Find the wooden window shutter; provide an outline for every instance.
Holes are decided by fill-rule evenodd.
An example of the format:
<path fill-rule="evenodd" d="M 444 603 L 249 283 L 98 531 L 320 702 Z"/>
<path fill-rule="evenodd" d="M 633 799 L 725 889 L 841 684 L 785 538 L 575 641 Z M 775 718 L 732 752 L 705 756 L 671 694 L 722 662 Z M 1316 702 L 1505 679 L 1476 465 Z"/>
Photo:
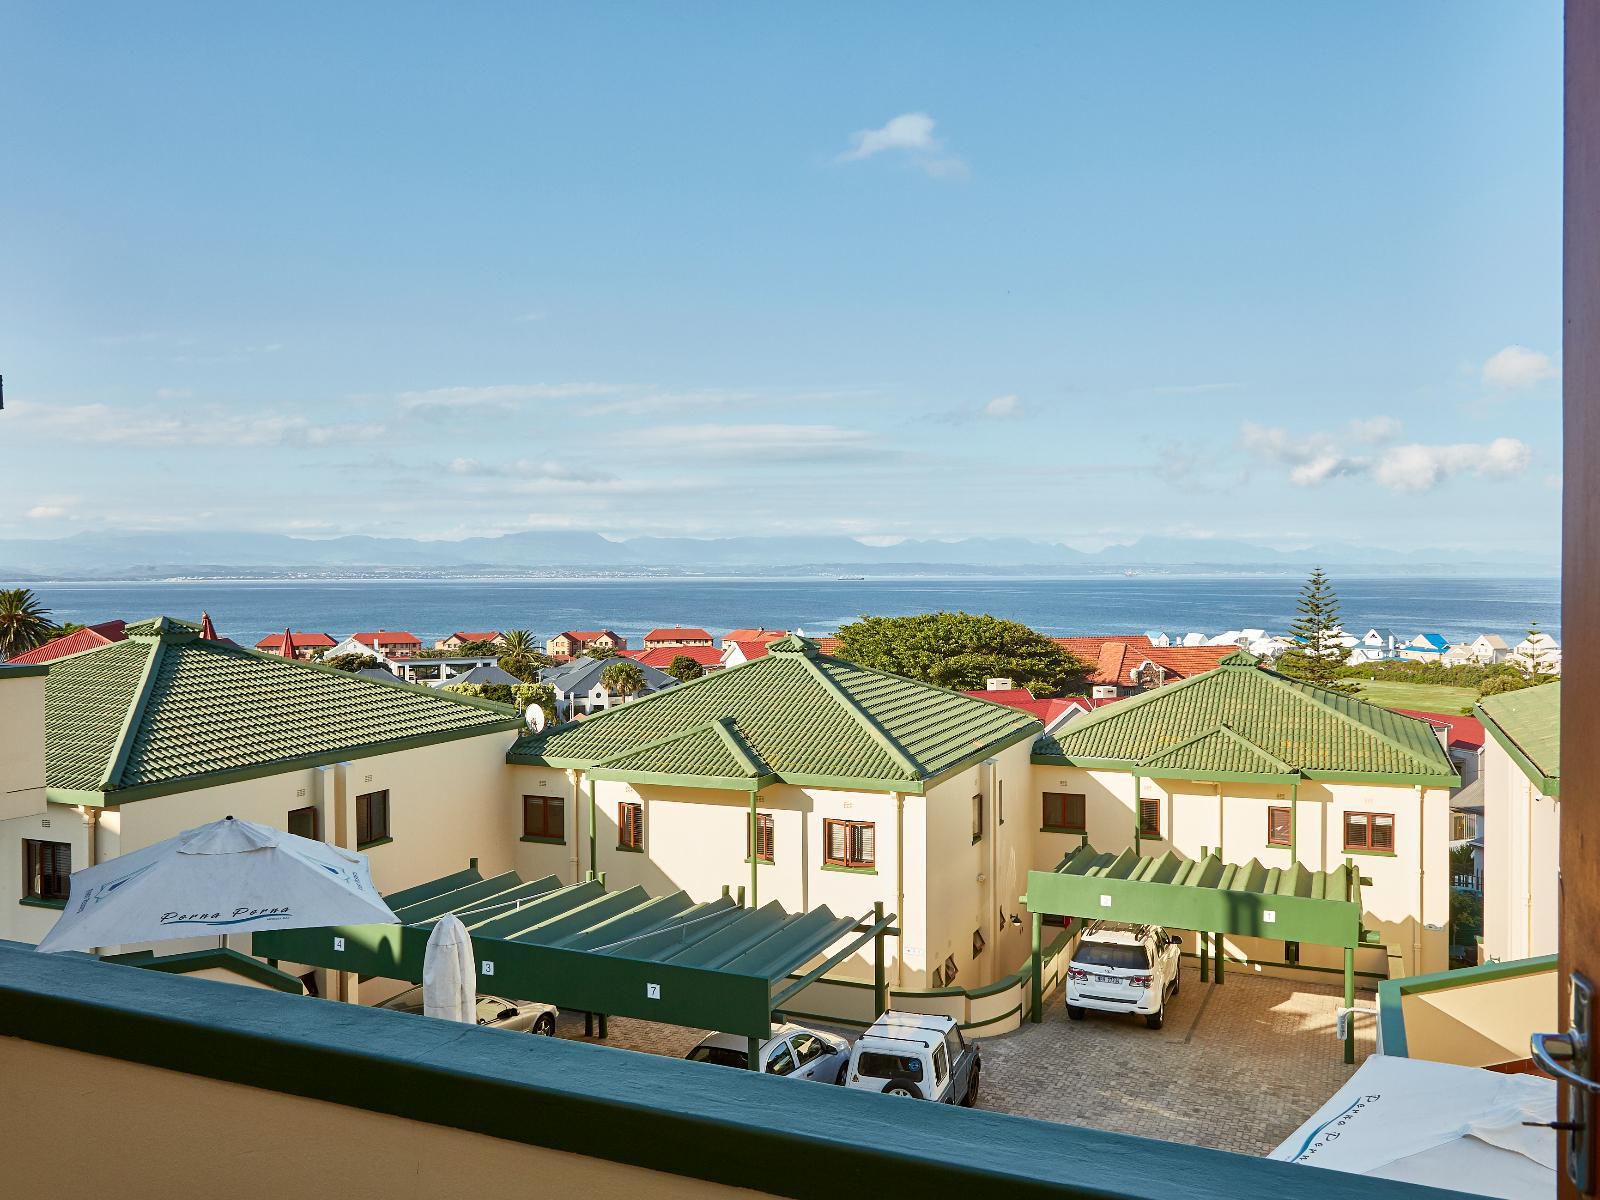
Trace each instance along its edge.
<path fill-rule="evenodd" d="M 1146 836 L 1160 836 L 1160 801 L 1156 799 L 1139 799 L 1139 832 Z"/>
<path fill-rule="evenodd" d="M 1082 794 L 1066 794 L 1065 799 L 1065 819 L 1066 827 L 1075 831 L 1086 831 L 1086 796 Z"/>
<path fill-rule="evenodd" d="M 875 826 L 870 823 L 855 825 L 856 843 L 852 857 L 856 865 L 872 866 L 875 862 Z"/>
<path fill-rule="evenodd" d="M 843 822 L 830 820 L 826 822 L 826 860 L 833 863 L 842 864 L 846 861 L 846 827 Z"/>
<path fill-rule="evenodd" d="M 1392 814 L 1373 814 L 1371 818 L 1371 848 L 1375 850 L 1393 851 L 1394 846 L 1394 818 Z"/>
<path fill-rule="evenodd" d="M 1368 849 L 1368 818 L 1366 813 L 1347 813 L 1345 817 L 1345 835 L 1344 840 L 1346 848 L 1361 849 Z"/>
<path fill-rule="evenodd" d="M 1286 807 L 1273 806 L 1268 808 L 1268 844 L 1274 846 L 1289 846 L 1291 839 L 1291 810 Z"/>

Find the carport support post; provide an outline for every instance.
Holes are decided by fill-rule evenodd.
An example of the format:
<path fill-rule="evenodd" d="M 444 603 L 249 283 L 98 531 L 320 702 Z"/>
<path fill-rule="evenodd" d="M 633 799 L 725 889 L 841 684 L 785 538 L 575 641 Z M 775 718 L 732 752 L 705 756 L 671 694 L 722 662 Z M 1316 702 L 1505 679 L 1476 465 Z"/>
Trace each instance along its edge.
<path fill-rule="evenodd" d="M 1043 912 L 1032 912 L 1031 945 L 1031 1008 L 1030 1019 L 1032 1023 L 1041 1023 L 1043 1003 L 1042 972 L 1042 936 Z"/>
<path fill-rule="evenodd" d="M 1344 1042 L 1344 1063 L 1353 1064 L 1355 1060 L 1354 1010 L 1354 948 L 1346 946 L 1344 950 L 1343 966 L 1344 988 L 1344 1006 L 1346 1010 L 1346 1032 Z"/>
<path fill-rule="evenodd" d="M 1206 983 L 1209 979 L 1209 943 L 1210 935 L 1208 931 L 1200 930 L 1197 936 L 1198 940 L 1199 962 L 1200 981 Z"/>
<path fill-rule="evenodd" d="M 1224 936 L 1220 931 L 1211 935 L 1214 939 L 1213 951 L 1214 955 L 1214 981 L 1218 986 L 1224 983 Z"/>
<path fill-rule="evenodd" d="M 759 1071 L 759 1060 L 760 1040 L 752 1037 L 747 1039 L 747 1069 L 754 1071 Z"/>
<path fill-rule="evenodd" d="M 880 930 L 873 938 L 874 950 L 874 1020 L 888 1009 L 884 943 L 884 933 Z M 882 901 L 875 901 L 874 906 L 874 925 L 881 925 L 884 917 L 884 906 Z"/>

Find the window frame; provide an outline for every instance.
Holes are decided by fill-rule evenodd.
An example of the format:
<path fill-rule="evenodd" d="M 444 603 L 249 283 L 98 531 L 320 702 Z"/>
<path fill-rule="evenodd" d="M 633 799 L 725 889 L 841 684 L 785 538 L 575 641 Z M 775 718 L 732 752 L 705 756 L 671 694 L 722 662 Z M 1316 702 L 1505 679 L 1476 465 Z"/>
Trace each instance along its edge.
<path fill-rule="evenodd" d="M 1081 793 L 1043 791 L 1041 795 L 1041 831 L 1075 834 L 1087 834 L 1087 794 Z M 1052 797 L 1060 801 L 1060 814 L 1062 821 L 1059 825 L 1050 821 Z M 1075 799 L 1080 807 L 1081 823 L 1075 827 L 1071 822 L 1071 803 Z"/>
<path fill-rule="evenodd" d="M 1161 799 L 1138 797 L 1136 818 L 1138 831 L 1140 838 L 1162 838 L 1161 825 Z M 1146 821 L 1147 813 L 1154 815 L 1152 820 Z"/>
<path fill-rule="evenodd" d="M 41 839 L 24 838 L 23 843 L 24 866 L 23 877 L 23 900 L 31 903 L 64 906 L 69 898 L 72 854 L 72 843 Z M 45 848 L 49 848 L 50 857 L 64 851 L 66 872 L 64 876 L 59 870 L 45 871 L 46 859 Z M 45 891 L 45 882 L 47 878 L 59 881 L 60 895 Z M 58 867 L 63 864 L 57 862 L 50 865 Z"/>
<path fill-rule="evenodd" d="M 972 843 L 975 844 L 982 840 L 984 833 L 984 796 L 982 792 L 972 794 Z"/>
<path fill-rule="evenodd" d="M 975 961 L 986 949 L 987 943 L 981 928 L 973 930 L 972 941 L 972 957 Z"/>
<path fill-rule="evenodd" d="M 644 807 L 642 801 L 619 801 L 617 808 L 617 826 L 618 832 L 617 849 L 625 852 L 644 853 Z"/>
<path fill-rule="evenodd" d="M 823 818 L 823 866 L 846 870 L 875 870 L 875 822 L 853 820 L 841 818 Z M 836 857 L 832 851 L 834 826 L 843 827 L 844 852 L 842 857 Z M 872 847 L 870 856 L 863 855 L 860 836 L 862 831 L 871 831 Z"/>
<path fill-rule="evenodd" d="M 393 841 L 391 797 L 389 789 L 385 788 L 356 796 L 357 850 Z M 381 801 L 382 810 L 382 828 L 380 833 L 375 827 L 374 816 L 376 804 Z M 362 837 L 363 827 L 367 836 Z"/>
<path fill-rule="evenodd" d="M 1293 810 L 1291 805 L 1269 805 L 1267 811 L 1266 846 L 1276 848 L 1291 848 L 1293 840 Z M 1281 841 L 1275 838 L 1274 823 L 1279 813 L 1283 814 L 1283 831 Z"/>
<path fill-rule="evenodd" d="M 321 812 L 315 805 L 308 805 L 289 810 L 286 816 L 285 831 L 295 834 L 294 825 L 297 814 L 308 814 L 311 827 L 311 833 L 297 835 L 321 842 Z"/>
<path fill-rule="evenodd" d="M 775 822 L 773 813 L 758 811 L 755 815 L 755 829 L 756 845 L 760 848 L 764 843 L 765 853 L 757 854 L 752 853 L 751 836 L 751 821 L 748 813 L 742 814 L 742 822 L 744 826 L 747 846 L 746 863 L 753 859 L 758 863 L 771 865 L 775 862 Z"/>
<path fill-rule="evenodd" d="M 565 844 L 565 796 L 523 794 L 522 799 L 523 819 L 522 840 L 554 844 Z M 553 805 L 557 814 L 552 833 L 551 809 Z M 530 822 L 530 815 L 536 811 L 540 814 L 537 822 Z"/>
<path fill-rule="evenodd" d="M 1395 846 L 1395 813 L 1383 812 L 1348 810 L 1342 814 L 1341 821 L 1342 843 L 1344 852 L 1383 855 L 1393 855 L 1397 853 Z M 1350 839 L 1351 818 L 1364 818 L 1366 837 L 1363 843 L 1353 845 Z M 1386 847 L 1377 845 L 1374 835 L 1380 820 L 1387 822 L 1390 843 Z"/>

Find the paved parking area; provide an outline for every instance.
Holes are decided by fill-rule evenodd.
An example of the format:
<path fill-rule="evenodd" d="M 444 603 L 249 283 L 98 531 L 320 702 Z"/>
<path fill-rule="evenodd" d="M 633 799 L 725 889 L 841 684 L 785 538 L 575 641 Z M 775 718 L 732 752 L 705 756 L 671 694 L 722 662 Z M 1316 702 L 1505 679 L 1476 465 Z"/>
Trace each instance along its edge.
<path fill-rule="evenodd" d="M 1341 1002 L 1340 986 L 1290 982 L 1230 969 L 1221 988 L 1200 983 L 1197 969 L 1185 963 L 1179 995 L 1171 1001 L 1163 1030 L 1149 1030 L 1139 1018 L 1090 1013 L 1082 1022 L 1068 1021 L 1059 991 L 1047 999 L 1044 1021 L 1007 1035 L 981 1039 L 984 1064 L 979 1108 L 1261 1156 L 1282 1141 L 1350 1076 L 1336 1034 L 1336 1010 Z M 706 1032 L 627 1018 L 611 1018 L 608 1039 L 585 1038 L 582 1013 L 563 1013 L 557 1029 L 559 1037 L 682 1058 Z M 1363 1015 L 1357 1022 L 1357 1063 L 1374 1049 L 1373 1019 Z M 1372 992 L 1357 992 L 1359 1005 L 1373 1005 Z"/>
<path fill-rule="evenodd" d="M 983 1042 L 984 1068 L 980 1107 L 1019 1115 L 1256 1155 L 1271 1151 L 1343 1084 L 1356 1067 L 1345 1065 L 1335 1029 L 1342 988 L 1256 976 L 1230 967 L 1220 988 L 1199 982 L 1197 968 L 1184 964 L 1179 995 L 1170 1001 L 1163 1030 L 1149 1030 L 1140 1018 L 1090 1013 L 1081 1021 L 1068 1021 L 1059 991 L 1047 1000 L 1044 1022 Z M 1356 1065 L 1375 1049 L 1373 1017 L 1357 1017 Z M 1357 991 L 1358 1008 L 1373 1005 L 1374 993 Z"/>

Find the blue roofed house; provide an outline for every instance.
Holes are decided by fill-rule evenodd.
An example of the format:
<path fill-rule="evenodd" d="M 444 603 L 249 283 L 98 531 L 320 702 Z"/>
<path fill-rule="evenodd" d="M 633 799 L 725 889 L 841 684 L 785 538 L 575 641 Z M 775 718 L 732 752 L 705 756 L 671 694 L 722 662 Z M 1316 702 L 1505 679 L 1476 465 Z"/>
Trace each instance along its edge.
<path fill-rule="evenodd" d="M 1450 648 L 1448 640 L 1444 635 L 1434 632 L 1426 632 L 1418 635 L 1408 642 L 1398 648 L 1398 657 L 1412 661 L 1429 662 L 1441 662 L 1443 657 Z"/>

